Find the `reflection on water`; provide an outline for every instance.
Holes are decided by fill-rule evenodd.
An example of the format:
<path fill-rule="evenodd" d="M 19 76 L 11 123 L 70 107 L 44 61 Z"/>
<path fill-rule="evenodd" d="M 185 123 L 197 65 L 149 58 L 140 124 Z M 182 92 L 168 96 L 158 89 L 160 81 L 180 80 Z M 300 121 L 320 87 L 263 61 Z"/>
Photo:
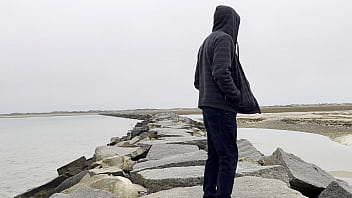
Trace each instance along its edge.
<path fill-rule="evenodd" d="M 57 176 L 56 169 L 63 165 L 76 159 L 81 156 L 92 157 L 95 147 L 107 144 L 112 136 L 121 136 L 126 135 L 127 131 L 133 127 L 137 121 L 129 119 L 94 115 L 87 116 L 71 116 L 49 117 L 17 118 L 0 118 L 0 157 L 2 160 L 0 164 L 0 192 L 9 197 L 24 192 L 29 189 L 43 184 Z"/>

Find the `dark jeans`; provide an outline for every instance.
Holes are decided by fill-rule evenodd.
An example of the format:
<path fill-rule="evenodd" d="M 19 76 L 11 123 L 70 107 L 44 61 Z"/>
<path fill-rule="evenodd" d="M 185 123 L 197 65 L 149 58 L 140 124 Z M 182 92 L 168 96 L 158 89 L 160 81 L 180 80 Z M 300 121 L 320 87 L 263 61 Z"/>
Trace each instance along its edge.
<path fill-rule="evenodd" d="M 203 108 L 203 118 L 207 133 L 208 157 L 205 167 L 203 188 L 204 194 L 204 198 L 230 198 L 231 196 L 237 166 L 238 156 L 238 150 L 236 141 L 237 135 L 236 113 L 219 109 L 207 107 Z"/>

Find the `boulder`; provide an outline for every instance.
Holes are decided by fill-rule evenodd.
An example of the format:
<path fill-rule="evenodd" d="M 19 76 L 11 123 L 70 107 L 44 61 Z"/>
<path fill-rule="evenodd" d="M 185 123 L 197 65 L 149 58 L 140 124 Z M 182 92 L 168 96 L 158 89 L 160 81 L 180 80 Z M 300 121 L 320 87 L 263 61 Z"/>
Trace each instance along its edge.
<path fill-rule="evenodd" d="M 101 146 L 96 148 L 94 156 L 95 156 L 96 161 L 99 161 L 104 159 L 107 158 L 119 155 L 122 155 L 131 156 L 132 153 L 138 149 L 138 147 L 128 148 L 130 147 L 125 148 L 127 147 L 111 146 Z"/>
<path fill-rule="evenodd" d="M 69 188 L 82 181 L 86 180 L 90 178 L 90 175 L 88 170 L 80 172 L 80 173 L 68 178 L 64 181 L 58 186 L 55 188 L 53 192 L 56 193 L 62 192 L 64 190 Z"/>
<path fill-rule="evenodd" d="M 88 164 L 86 158 L 83 156 L 79 158 L 57 169 L 58 174 L 61 175 L 66 174 L 67 176 L 71 176 L 75 175 L 88 168 Z"/>
<path fill-rule="evenodd" d="M 51 196 L 50 198 L 120 198 L 115 195 L 109 192 L 104 190 L 100 190 L 87 187 L 83 187 L 83 188 L 78 189 L 70 194 L 57 193 Z"/>
<path fill-rule="evenodd" d="M 257 150 L 248 140 L 244 139 L 241 139 L 237 140 L 237 143 L 239 155 L 239 160 L 243 160 L 244 159 L 248 160 L 249 159 L 257 162 L 260 164 L 264 164 L 264 155 Z"/>
<path fill-rule="evenodd" d="M 266 166 L 262 166 L 252 162 L 243 162 L 239 161 L 238 164 L 236 173 L 236 177 L 249 176 L 254 176 L 266 178 L 271 179 L 276 179 L 280 180 L 284 182 L 289 186 L 290 186 L 289 181 L 289 179 L 286 171 L 284 167 L 280 165 Z"/>
<path fill-rule="evenodd" d="M 134 184 L 128 179 L 124 177 L 118 176 L 111 176 L 105 175 L 101 174 L 103 175 L 95 175 L 90 178 L 87 180 L 79 183 L 75 185 L 70 188 L 63 191 L 63 193 L 67 193 L 69 194 L 76 190 L 84 187 L 88 187 L 103 190 L 108 191 L 116 195 L 120 198 L 137 198 L 138 196 L 138 192 Z"/>
<path fill-rule="evenodd" d="M 318 198 L 352 198 L 352 186 L 350 186 L 346 183 L 341 181 L 332 181 L 328 186 L 319 196 Z"/>
<path fill-rule="evenodd" d="M 147 188 L 150 193 L 168 189 L 178 187 L 182 187 L 199 185 L 203 183 L 203 178 L 204 166 L 190 166 L 186 167 L 175 167 L 160 169 L 156 169 L 146 170 L 135 173 L 132 179 L 133 182 L 142 185 Z"/>
<path fill-rule="evenodd" d="M 166 168 L 171 167 L 181 167 L 190 166 L 205 165 L 206 160 L 207 158 L 207 154 L 206 152 L 202 150 L 198 150 L 198 151 L 191 152 L 182 154 L 174 155 L 167 157 L 162 158 L 158 160 L 151 160 L 143 162 L 137 163 L 133 168 L 133 170 L 131 174 L 134 172 L 136 172 L 148 169 Z"/>
<path fill-rule="evenodd" d="M 106 158 L 101 161 L 101 164 L 103 168 L 112 167 L 117 167 L 123 170 L 128 171 L 132 170 L 136 162 L 132 161 L 130 157 L 126 156 L 117 155 L 117 156 Z"/>
<path fill-rule="evenodd" d="M 289 188 L 284 182 L 278 180 L 262 178 L 258 177 L 247 176 L 245 177 L 236 178 L 231 198 L 302 198 L 306 197 L 299 192 Z M 193 186 L 191 187 L 179 187 L 161 191 L 144 196 L 142 198 L 190 198 L 202 197 L 203 193 L 202 186 Z"/>
<path fill-rule="evenodd" d="M 145 158 L 147 155 L 151 147 L 151 145 L 140 145 L 137 150 L 132 152 L 131 155 L 131 159 L 135 161 L 137 161 L 142 158 Z"/>
<path fill-rule="evenodd" d="M 206 149 L 207 139 L 206 137 L 201 137 L 191 136 L 189 137 L 164 137 L 157 140 L 146 141 L 142 141 L 137 145 L 145 145 L 164 144 L 181 144 L 194 145 L 198 146 L 199 149 Z"/>
<path fill-rule="evenodd" d="M 160 159 L 165 157 L 174 155 L 187 153 L 197 151 L 200 149 L 196 146 L 194 145 L 190 145 L 170 144 L 154 144 L 156 145 L 152 145 L 146 157 L 147 160 L 155 160 Z"/>
<path fill-rule="evenodd" d="M 305 162 L 301 159 L 295 155 L 284 152 L 281 148 L 278 148 L 272 155 L 266 159 L 269 162 L 280 165 L 284 166 L 288 174 L 290 182 L 291 187 L 301 192 L 305 195 L 311 197 L 316 197 L 332 182 L 336 180 L 334 177 L 317 166 L 313 164 Z"/>
<path fill-rule="evenodd" d="M 192 136 L 193 131 L 189 130 L 181 129 L 162 128 L 155 128 L 157 129 L 152 130 L 156 132 L 158 138 L 163 137 L 188 137 Z"/>
<path fill-rule="evenodd" d="M 119 137 L 113 137 L 110 139 L 110 143 L 107 145 L 111 146 L 115 145 L 120 142 L 121 142 L 121 138 Z"/>
<path fill-rule="evenodd" d="M 89 170 L 89 172 L 93 175 L 102 174 L 106 174 L 116 176 L 123 176 L 125 175 L 123 170 L 120 168 L 116 166 L 111 166 L 113 167 L 98 168 Z"/>

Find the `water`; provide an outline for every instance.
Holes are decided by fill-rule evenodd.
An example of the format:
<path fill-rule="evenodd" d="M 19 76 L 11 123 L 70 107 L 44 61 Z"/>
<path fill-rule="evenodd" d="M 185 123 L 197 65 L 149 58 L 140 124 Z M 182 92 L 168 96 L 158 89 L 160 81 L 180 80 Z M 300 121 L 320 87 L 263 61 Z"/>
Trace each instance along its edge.
<path fill-rule="evenodd" d="M 57 176 L 56 169 L 82 156 L 88 158 L 92 157 L 94 153 L 94 149 L 98 146 L 107 144 L 112 136 L 123 136 L 136 124 L 137 120 L 128 119 L 95 115 L 88 115 L 86 116 L 68 116 L 46 117 L 16 118 L 0 118 L 0 156 L 1 160 L 0 167 L 0 192 L 1 197 L 10 197 L 22 193 L 31 188 L 44 184 Z"/>
<path fill-rule="evenodd" d="M 283 130 L 267 129 L 243 128 L 238 128 L 238 139 L 247 139 L 261 152 L 266 155 L 271 155 L 279 146 L 288 153 L 292 153 L 307 162 L 312 163 L 317 165 L 326 171 L 335 171 L 339 173 L 345 173 L 336 178 L 342 179 L 348 182 L 352 185 L 352 176 L 351 178 L 352 170 L 352 147 L 340 144 L 334 141 L 331 141 L 328 137 L 317 134 Z M 199 120 L 203 117 L 199 114 L 195 115 L 188 115 L 185 116 L 197 120 Z"/>

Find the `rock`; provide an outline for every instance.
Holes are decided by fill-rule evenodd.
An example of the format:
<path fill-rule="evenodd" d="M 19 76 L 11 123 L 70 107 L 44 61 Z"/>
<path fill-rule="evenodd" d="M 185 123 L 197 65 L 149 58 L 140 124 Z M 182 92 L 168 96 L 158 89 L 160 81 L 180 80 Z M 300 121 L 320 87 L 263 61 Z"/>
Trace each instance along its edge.
<path fill-rule="evenodd" d="M 302 198 L 306 197 L 299 192 L 289 188 L 287 186 L 285 183 L 278 180 L 262 178 L 258 177 L 247 176 L 245 177 L 236 178 L 232 194 L 232 198 Z M 144 196 L 141 198 L 193 198 L 202 197 L 203 193 L 202 186 L 193 186 L 191 187 L 180 187 L 161 191 Z"/>
<path fill-rule="evenodd" d="M 187 153 L 197 151 L 200 149 L 196 146 L 194 145 L 190 145 L 170 144 L 154 144 L 156 145 L 152 145 L 146 157 L 147 160 L 155 160 L 163 158 L 169 156 L 174 155 Z"/>
<path fill-rule="evenodd" d="M 106 174 L 116 176 L 124 176 L 124 171 L 120 168 L 116 166 L 111 166 L 113 167 L 108 167 L 102 168 L 92 169 L 88 171 L 94 175 L 99 174 Z"/>
<path fill-rule="evenodd" d="M 239 161 L 244 158 L 248 158 L 257 162 L 260 164 L 264 164 L 264 155 L 257 150 L 248 140 L 244 139 L 240 139 L 236 141 L 238 142 L 237 143 L 239 155 Z"/>
<path fill-rule="evenodd" d="M 70 194 L 57 193 L 51 196 L 50 198 L 120 198 L 115 195 L 111 193 L 104 190 L 93 189 L 88 187 L 85 187 L 78 189 Z"/>
<path fill-rule="evenodd" d="M 68 178 L 64 181 L 58 186 L 55 188 L 53 192 L 56 193 L 62 192 L 64 190 L 69 188 L 82 181 L 84 181 L 90 178 L 90 175 L 88 170 L 80 172 L 80 173 Z"/>
<path fill-rule="evenodd" d="M 275 164 L 284 166 L 288 174 L 290 182 L 291 187 L 301 192 L 305 195 L 311 197 L 317 197 L 331 182 L 335 181 L 335 178 L 317 166 L 313 164 L 305 162 L 301 159 L 295 155 L 284 152 L 280 147 L 267 159 Z"/>
<path fill-rule="evenodd" d="M 148 169 L 166 168 L 170 167 L 193 166 L 201 165 L 205 165 L 206 160 L 207 158 L 207 154 L 206 152 L 202 150 L 198 150 L 198 151 L 181 154 L 169 156 L 170 157 L 165 157 L 158 160 L 151 160 L 143 162 L 137 163 L 133 168 L 133 170 L 131 174 L 134 172 L 136 172 Z"/>
<path fill-rule="evenodd" d="M 120 198 L 137 198 L 138 196 L 138 191 L 129 179 L 119 176 L 98 175 L 94 175 L 86 181 L 78 183 L 70 188 L 62 192 L 65 193 L 71 193 L 76 190 L 85 187 L 89 187 L 97 189 L 104 190 L 108 191 L 116 195 Z"/>
<path fill-rule="evenodd" d="M 175 167 L 160 169 L 154 169 L 141 171 L 136 173 L 133 178 L 133 182 L 142 185 L 148 189 L 148 192 L 155 192 L 172 188 L 199 185 L 203 183 L 203 178 L 204 166 L 189 166 L 187 167 Z"/>
<path fill-rule="evenodd" d="M 157 128 L 157 129 L 152 130 L 156 132 L 158 138 L 163 137 L 188 137 L 192 136 L 193 131 L 189 130 L 181 129 L 162 128 Z"/>
<path fill-rule="evenodd" d="M 262 166 L 255 163 L 247 162 L 243 162 L 239 161 L 238 164 L 236 173 L 236 177 L 249 176 L 254 176 L 266 178 L 271 179 L 276 179 L 280 180 L 284 182 L 289 186 L 290 186 L 289 181 L 289 179 L 286 171 L 284 167 L 280 165 L 266 166 Z"/>
<path fill-rule="evenodd" d="M 115 145 L 120 142 L 121 142 L 121 138 L 119 137 L 113 137 L 110 139 L 110 143 L 107 145 L 111 146 Z"/>
<path fill-rule="evenodd" d="M 207 141 L 206 137 L 201 137 L 192 136 L 188 137 L 164 137 L 157 140 L 146 141 L 142 141 L 137 145 L 145 145 L 164 144 L 183 144 L 192 145 L 196 145 L 200 148 L 198 149 L 205 149 L 206 147 Z"/>
<path fill-rule="evenodd" d="M 131 159 L 135 161 L 137 161 L 142 158 L 145 158 L 147 156 L 149 149 L 150 151 L 151 145 L 140 145 L 140 147 L 135 151 L 131 153 Z"/>
<path fill-rule="evenodd" d="M 205 132 L 198 128 L 194 127 L 192 127 L 193 134 L 191 135 L 201 137 L 205 136 Z"/>
<path fill-rule="evenodd" d="M 96 161 L 99 161 L 104 159 L 107 158 L 119 155 L 126 155 L 126 156 L 130 155 L 135 151 L 139 148 L 138 147 L 130 148 L 114 146 L 101 146 L 96 148 L 94 156 L 95 156 Z"/>
<path fill-rule="evenodd" d="M 83 156 L 79 158 L 57 169 L 58 174 L 61 175 L 66 174 L 68 176 L 72 176 L 77 174 L 81 172 L 82 171 L 87 169 L 88 165 L 86 158 Z"/>
<path fill-rule="evenodd" d="M 16 196 L 13 198 L 33 198 L 31 197 L 39 198 L 43 198 L 48 197 L 54 193 L 54 189 L 58 186 L 69 177 L 65 175 L 63 175 L 58 176 L 58 177 L 43 185 L 32 189 L 22 194 Z"/>
<path fill-rule="evenodd" d="M 328 186 L 319 196 L 318 198 L 352 198 L 352 186 L 349 186 L 347 183 L 339 181 L 332 181 Z"/>
<path fill-rule="evenodd" d="M 101 162 L 102 167 L 104 168 L 113 167 L 117 167 L 123 170 L 127 171 L 131 171 L 136 162 L 132 161 L 130 157 L 126 156 L 117 155 L 117 156 L 112 157 L 103 159 Z"/>

